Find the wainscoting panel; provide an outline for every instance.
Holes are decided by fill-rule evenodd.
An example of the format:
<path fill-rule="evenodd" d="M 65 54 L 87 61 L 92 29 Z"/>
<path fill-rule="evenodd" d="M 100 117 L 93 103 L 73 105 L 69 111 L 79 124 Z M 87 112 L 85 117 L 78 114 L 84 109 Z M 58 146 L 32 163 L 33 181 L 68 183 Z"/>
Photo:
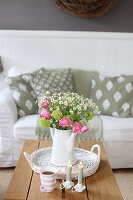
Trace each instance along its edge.
<path fill-rule="evenodd" d="M 81 69 L 88 70 L 97 70 L 109 75 L 115 75 L 123 73 L 129 74 L 133 74 L 133 33 L 119 33 L 85 32 L 78 32 L 56 31 L 8 31 L 0 30 L 0 56 L 1 56 L 4 69 L 4 72 L 0 74 L 0 89 L 5 87 L 3 76 L 7 75 L 8 70 L 12 67 L 23 68 L 23 71 L 28 68 L 31 68 L 32 71 L 39 68 L 43 66 L 47 68 L 68 68 L 68 67 Z"/>

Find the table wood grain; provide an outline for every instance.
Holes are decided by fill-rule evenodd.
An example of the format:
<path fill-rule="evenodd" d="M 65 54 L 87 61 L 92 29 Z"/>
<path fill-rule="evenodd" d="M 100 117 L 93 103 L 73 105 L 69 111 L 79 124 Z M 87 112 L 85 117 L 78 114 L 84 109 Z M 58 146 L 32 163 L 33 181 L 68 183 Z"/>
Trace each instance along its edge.
<path fill-rule="evenodd" d="M 56 187 L 54 191 L 50 193 L 41 193 L 40 190 L 40 179 L 39 174 L 33 172 L 23 154 L 25 151 L 29 153 L 30 154 L 37 149 L 52 146 L 52 142 L 50 141 L 45 141 L 31 140 L 25 142 L 23 149 L 16 167 L 12 178 L 5 196 L 5 200 L 47 200 L 45 199 L 52 200 L 63 200 L 61 199 L 70 200 L 81 200 L 79 199 L 86 200 L 121 200 L 123 199 L 116 181 L 113 172 L 111 168 L 103 146 L 101 142 L 97 142 L 85 141 L 77 142 L 75 143 L 76 147 L 82 148 L 87 150 L 91 150 L 92 145 L 97 143 L 100 145 L 101 149 L 101 158 L 100 165 L 96 173 L 93 175 L 84 179 L 83 178 L 83 182 L 86 186 L 86 190 L 83 191 L 85 192 L 79 193 L 75 192 L 73 193 L 69 190 L 66 189 L 60 190 L 60 186 L 61 180 L 57 180 L 56 185 Z M 75 184 L 78 182 L 74 180 Z M 97 153 L 96 150 L 95 148 L 95 152 Z"/>

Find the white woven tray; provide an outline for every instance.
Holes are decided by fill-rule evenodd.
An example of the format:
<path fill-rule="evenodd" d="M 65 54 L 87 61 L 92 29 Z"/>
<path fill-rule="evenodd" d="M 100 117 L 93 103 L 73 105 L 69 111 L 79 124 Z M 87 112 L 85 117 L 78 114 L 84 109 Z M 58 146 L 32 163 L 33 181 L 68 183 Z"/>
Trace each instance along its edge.
<path fill-rule="evenodd" d="M 100 146 L 97 144 L 92 146 L 91 151 L 83 150 L 85 149 L 75 148 L 76 158 L 77 156 L 77 162 L 72 168 L 72 179 L 77 179 L 78 177 L 78 167 L 80 162 L 82 161 L 84 166 L 83 171 L 83 177 L 86 177 L 91 175 L 95 173 L 99 166 L 100 160 Z M 24 155 L 29 163 L 34 172 L 40 173 L 40 169 L 44 169 L 48 171 L 52 170 L 52 169 L 57 171 L 57 179 L 65 179 L 66 177 L 66 173 L 67 167 L 64 167 L 56 166 L 50 163 L 52 148 L 50 147 L 46 148 L 43 148 L 38 150 L 34 152 L 30 155 L 26 152 L 24 152 Z M 93 152 L 94 148 L 98 148 L 98 154 L 96 154 Z"/>

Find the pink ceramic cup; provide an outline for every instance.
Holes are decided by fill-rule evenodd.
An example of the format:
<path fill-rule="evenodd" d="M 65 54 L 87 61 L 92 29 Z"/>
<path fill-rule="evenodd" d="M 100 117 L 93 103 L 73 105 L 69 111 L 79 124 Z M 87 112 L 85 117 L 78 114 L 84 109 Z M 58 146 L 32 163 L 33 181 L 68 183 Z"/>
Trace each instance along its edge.
<path fill-rule="evenodd" d="M 41 184 L 40 188 L 41 192 L 52 192 L 55 188 L 56 184 L 56 180 L 57 176 L 55 171 L 52 170 L 48 171 L 41 169 L 40 172 L 40 178 Z"/>

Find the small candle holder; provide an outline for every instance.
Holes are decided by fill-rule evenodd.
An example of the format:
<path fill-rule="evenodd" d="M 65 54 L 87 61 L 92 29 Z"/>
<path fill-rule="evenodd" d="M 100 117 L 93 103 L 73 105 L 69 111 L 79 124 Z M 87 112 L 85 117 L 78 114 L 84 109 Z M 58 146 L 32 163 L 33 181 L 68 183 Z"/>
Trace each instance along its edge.
<path fill-rule="evenodd" d="M 72 192 L 83 192 L 86 188 L 86 186 L 79 183 L 78 183 L 73 187 L 72 188 Z"/>
<path fill-rule="evenodd" d="M 67 189 L 71 189 L 74 185 L 74 184 L 71 180 L 69 181 L 65 180 L 67 181 L 63 181 L 60 185 L 60 189 L 65 189 L 63 188 Z"/>

